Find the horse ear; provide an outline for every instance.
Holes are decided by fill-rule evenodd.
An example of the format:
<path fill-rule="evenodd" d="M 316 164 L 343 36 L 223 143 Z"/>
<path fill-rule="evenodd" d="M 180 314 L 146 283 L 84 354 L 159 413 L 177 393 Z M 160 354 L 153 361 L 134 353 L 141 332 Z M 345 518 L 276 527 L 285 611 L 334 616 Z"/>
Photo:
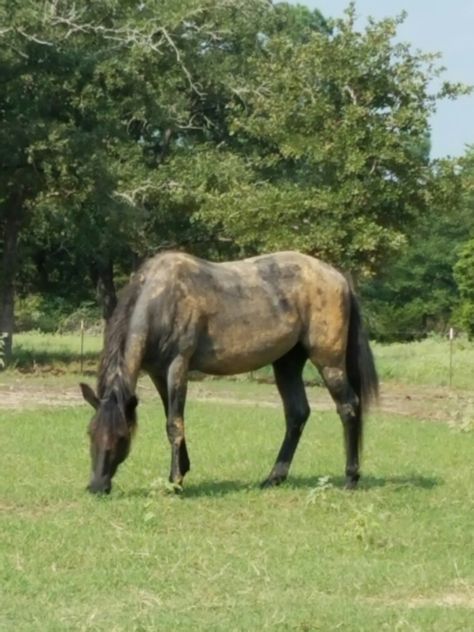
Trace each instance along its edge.
<path fill-rule="evenodd" d="M 85 401 L 89 403 L 96 411 L 99 406 L 99 400 L 93 390 L 89 385 L 84 383 L 80 383 L 80 388 Z"/>

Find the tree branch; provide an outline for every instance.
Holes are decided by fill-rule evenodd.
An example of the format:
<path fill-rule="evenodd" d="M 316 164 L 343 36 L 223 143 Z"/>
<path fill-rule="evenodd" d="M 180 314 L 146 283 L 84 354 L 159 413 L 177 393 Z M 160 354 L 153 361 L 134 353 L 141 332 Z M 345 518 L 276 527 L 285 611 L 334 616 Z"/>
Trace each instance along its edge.
<path fill-rule="evenodd" d="M 60 26 L 67 29 L 63 38 L 67 39 L 76 33 L 95 34 L 105 39 L 120 43 L 123 47 L 138 46 L 150 50 L 162 56 L 165 43 L 173 52 L 177 62 L 187 80 L 191 89 L 201 98 L 204 94 L 194 80 L 189 70 L 183 61 L 182 54 L 168 30 L 164 26 L 155 27 L 151 30 L 124 27 L 116 28 L 108 28 L 99 24 L 87 23 L 82 23 L 77 19 L 81 17 L 73 7 L 67 16 L 56 13 L 51 17 L 52 26 Z M 160 37 L 156 43 L 155 39 L 158 33 Z M 53 3 L 56 8 L 57 3 Z"/>

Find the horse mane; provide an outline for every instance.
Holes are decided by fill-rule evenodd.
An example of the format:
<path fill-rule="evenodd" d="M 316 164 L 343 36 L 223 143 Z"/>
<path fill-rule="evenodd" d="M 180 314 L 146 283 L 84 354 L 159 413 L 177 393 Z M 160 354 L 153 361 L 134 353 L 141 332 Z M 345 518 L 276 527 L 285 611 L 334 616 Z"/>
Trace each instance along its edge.
<path fill-rule="evenodd" d="M 141 289 L 140 275 L 135 273 L 131 280 L 120 293 L 118 302 L 112 315 L 106 326 L 104 336 L 104 344 L 100 360 L 97 384 L 97 391 L 100 399 L 107 399 L 113 391 L 116 395 L 118 404 L 125 397 L 132 395 L 129 385 L 123 361 L 130 319 Z"/>

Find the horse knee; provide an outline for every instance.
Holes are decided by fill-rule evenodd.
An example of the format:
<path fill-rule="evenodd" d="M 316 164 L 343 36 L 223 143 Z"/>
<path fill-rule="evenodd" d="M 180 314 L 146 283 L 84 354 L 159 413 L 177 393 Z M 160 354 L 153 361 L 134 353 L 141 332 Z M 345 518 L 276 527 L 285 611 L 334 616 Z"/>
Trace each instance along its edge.
<path fill-rule="evenodd" d="M 308 419 L 310 415 L 310 409 L 309 405 L 305 402 L 305 406 L 301 408 L 300 413 L 300 420 L 302 424 L 305 424 Z"/>
<path fill-rule="evenodd" d="M 310 414 L 310 410 L 309 405 L 305 404 L 305 405 L 295 408 L 288 413 L 288 427 L 290 434 L 295 435 L 300 435 L 304 428 L 308 418 Z"/>
<path fill-rule="evenodd" d="M 170 444 L 181 443 L 184 438 L 184 420 L 177 418 L 179 419 L 173 419 L 168 421 L 166 427 L 167 434 Z"/>

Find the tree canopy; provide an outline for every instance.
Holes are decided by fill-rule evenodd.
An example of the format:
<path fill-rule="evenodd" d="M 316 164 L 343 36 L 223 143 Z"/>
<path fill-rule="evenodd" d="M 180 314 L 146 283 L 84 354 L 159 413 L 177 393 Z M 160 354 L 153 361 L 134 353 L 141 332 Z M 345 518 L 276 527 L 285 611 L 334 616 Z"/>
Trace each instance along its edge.
<path fill-rule="evenodd" d="M 114 308 L 116 280 L 130 271 L 142 258 L 164 247 L 174 247 L 217 258 L 291 247 L 322 257 L 360 277 L 376 274 L 407 243 L 412 227 L 447 195 L 439 186 L 439 171 L 429 156 L 429 118 L 439 99 L 464 93 L 464 86 L 446 84 L 434 95 L 429 82 L 439 74 L 436 55 L 419 53 L 394 40 L 401 17 L 370 23 L 361 31 L 355 24 L 353 6 L 341 20 L 333 21 L 305 7 L 259 0 L 107 0 L 79 3 L 68 0 L 0 0 L 0 66 L 3 88 L 0 94 L 1 141 L 0 212 L 0 331 L 7 332 L 6 351 L 11 352 L 14 294 L 50 293 L 76 304 L 97 292 L 106 318 Z"/>

